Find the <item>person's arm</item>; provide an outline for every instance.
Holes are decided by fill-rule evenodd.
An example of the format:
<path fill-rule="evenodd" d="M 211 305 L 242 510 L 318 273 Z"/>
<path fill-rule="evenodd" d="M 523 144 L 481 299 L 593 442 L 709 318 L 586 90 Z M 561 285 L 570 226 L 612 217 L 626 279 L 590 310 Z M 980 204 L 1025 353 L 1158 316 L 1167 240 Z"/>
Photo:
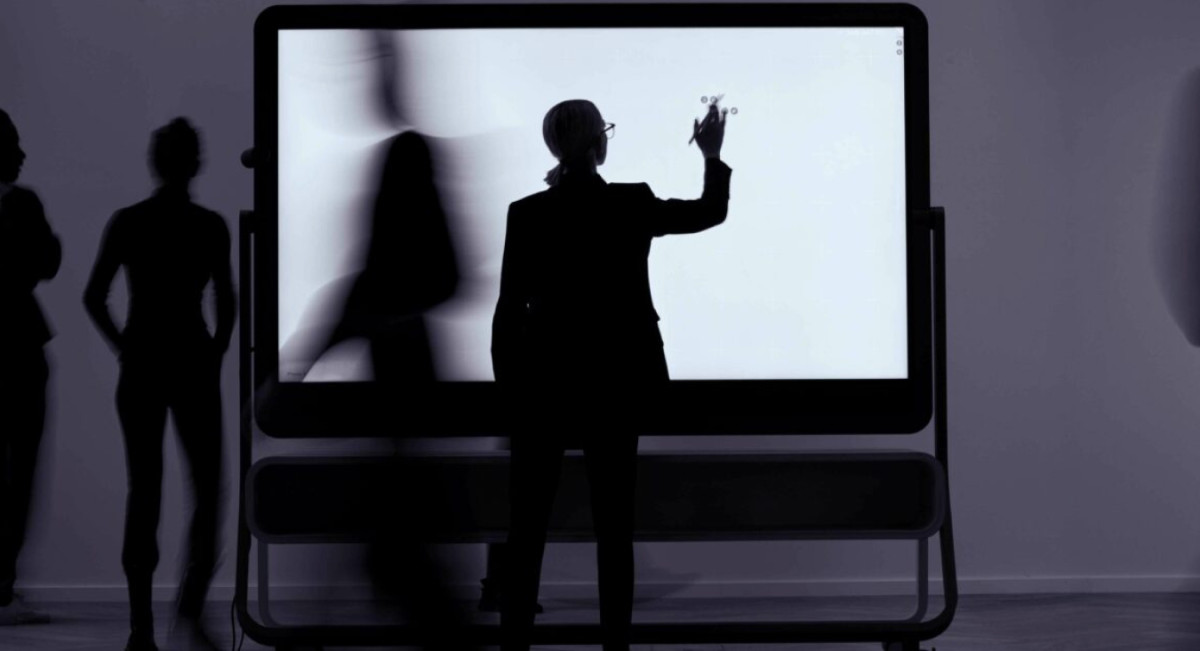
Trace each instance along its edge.
<path fill-rule="evenodd" d="M 529 289 L 526 268 L 527 263 L 524 238 L 520 228 L 520 218 L 514 214 L 514 208 L 510 206 L 507 222 L 500 283 L 500 293 L 493 320 L 491 349 L 495 379 L 499 382 L 506 382 L 516 378 L 521 359 Z"/>
<path fill-rule="evenodd" d="M 699 232 L 723 223 L 727 215 L 731 169 L 717 158 L 707 158 L 705 164 L 704 189 L 701 198 L 692 200 L 670 199 L 657 199 L 647 184 L 641 184 L 642 190 L 652 204 L 647 213 L 649 217 L 649 227 L 652 235 L 657 236 L 672 234 L 683 234 Z"/>
<path fill-rule="evenodd" d="M 230 233 L 224 220 L 218 215 L 214 215 L 217 226 L 214 266 L 212 272 L 215 300 L 216 326 L 214 336 L 214 340 L 221 355 L 228 349 L 233 333 L 236 315 L 236 295 L 232 278 Z"/>
<path fill-rule="evenodd" d="M 10 239 L 3 252 L 5 270 L 3 275 L 7 281 L 14 282 L 20 291 L 32 291 L 39 282 L 54 278 L 60 268 L 62 252 L 60 240 L 52 231 L 44 214 L 44 209 L 36 194 L 24 189 L 14 189 L 6 198 L 8 209 L 12 214 L 11 230 L 5 239 Z"/>
<path fill-rule="evenodd" d="M 33 263 L 30 268 L 36 273 L 36 282 L 52 279 L 56 276 L 61 264 L 62 254 L 61 241 L 52 231 L 44 213 L 44 209 L 36 194 L 30 192 L 29 197 L 31 204 L 30 219 L 28 223 L 29 231 L 28 244 L 30 248 L 29 255 Z"/>
<path fill-rule="evenodd" d="M 668 199 L 664 200 L 655 198 L 648 185 L 642 184 L 643 192 L 650 198 L 652 205 L 648 212 L 650 218 L 649 229 L 654 236 L 700 232 L 724 222 L 727 214 L 731 169 L 720 160 L 720 152 L 723 142 L 725 127 L 725 116 L 719 113 L 714 102 L 703 122 L 695 120 L 693 131 L 693 138 L 705 159 L 704 189 L 701 198 L 694 200 Z"/>
<path fill-rule="evenodd" d="M 123 261 L 120 230 L 121 213 L 117 213 L 110 221 L 102 238 L 101 246 L 84 293 L 84 304 L 87 312 L 111 348 L 120 355 L 123 347 L 122 335 L 111 315 L 107 301 L 112 282 Z"/>

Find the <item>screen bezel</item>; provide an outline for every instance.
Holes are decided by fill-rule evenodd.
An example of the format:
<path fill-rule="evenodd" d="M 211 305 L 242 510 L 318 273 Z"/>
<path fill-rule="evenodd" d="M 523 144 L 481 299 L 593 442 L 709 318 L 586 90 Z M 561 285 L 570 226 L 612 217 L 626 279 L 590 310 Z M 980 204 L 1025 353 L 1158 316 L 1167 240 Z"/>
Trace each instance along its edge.
<path fill-rule="evenodd" d="M 748 434 L 911 433 L 924 429 L 932 414 L 929 226 L 915 214 L 930 206 L 927 21 L 920 10 L 909 4 L 560 4 L 518 5 L 274 6 L 262 11 L 255 24 L 255 217 L 253 267 L 255 416 L 261 430 L 274 437 L 382 436 L 487 436 L 507 434 L 500 420 L 504 405 L 501 389 L 492 382 L 445 382 L 417 391 L 364 382 L 278 383 L 278 197 L 277 192 L 278 32 L 289 29 L 571 28 L 702 27 L 900 27 L 904 29 L 905 139 L 907 223 L 906 227 L 908 378 L 879 380 L 674 380 L 662 396 L 660 418 L 641 429 L 648 434 Z"/>

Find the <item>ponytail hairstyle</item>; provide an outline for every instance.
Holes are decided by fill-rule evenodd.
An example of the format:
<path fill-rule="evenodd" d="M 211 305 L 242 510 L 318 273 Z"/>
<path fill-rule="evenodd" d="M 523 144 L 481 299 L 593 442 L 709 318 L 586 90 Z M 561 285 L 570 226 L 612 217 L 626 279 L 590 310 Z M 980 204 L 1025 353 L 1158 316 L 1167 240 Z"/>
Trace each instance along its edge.
<path fill-rule="evenodd" d="M 605 127 L 602 116 L 596 106 L 588 100 L 575 99 L 561 102 L 550 109 L 543 120 L 543 134 L 544 140 L 551 153 L 559 160 L 558 164 L 548 172 L 544 180 L 550 186 L 557 186 L 567 172 L 587 169 L 595 166 L 595 149 Z"/>
<path fill-rule="evenodd" d="M 15 182 L 19 175 L 19 167 L 24 158 L 19 146 L 19 135 L 14 124 L 8 114 L 0 108 L 0 182 L 7 183 Z"/>
<path fill-rule="evenodd" d="M 18 133 L 8 113 L 0 108 L 0 147 L 12 147 L 18 142 Z"/>

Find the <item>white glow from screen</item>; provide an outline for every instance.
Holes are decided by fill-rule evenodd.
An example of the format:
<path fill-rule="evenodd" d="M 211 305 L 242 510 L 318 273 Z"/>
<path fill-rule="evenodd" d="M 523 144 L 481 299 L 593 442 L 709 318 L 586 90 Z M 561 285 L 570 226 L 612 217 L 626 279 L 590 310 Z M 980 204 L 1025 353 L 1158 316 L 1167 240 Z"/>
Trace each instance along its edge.
<path fill-rule="evenodd" d="M 492 380 L 490 342 L 508 203 L 546 188 L 541 179 L 555 162 L 544 146 L 540 128 L 545 111 L 562 99 L 589 98 L 617 128 L 600 175 L 610 182 L 647 182 L 660 198 L 696 198 L 702 190 L 703 161 L 696 147 L 687 145 L 693 118 L 704 116 L 701 96 L 724 93 L 723 105 L 740 109 L 729 117 L 722 158 L 734 169 L 727 222 L 704 233 L 656 238 L 649 259 L 653 295 L 672 379 L 894 379 L 907 377 L 904 84 L 901 28 L 759 28 L 753 29 L 506 29 L 398 31 L 390 34 L 397 51 L 396 96 L 403 128 L 414 128 L 434 141 L 440 188 L 450 216 L 463 277 L 457 296 L 427 314 L 440 379 Z M 379 162 L 378 145 L 397 130 L 378 107 L 378 65 L 365 31 L 289 30 L 279 34 L 279 335 L 281 347 L 317 312 L 322 288 L 357 269 Z M 369 380 L 360 346 L 357 359 L 324 359 L 307 373 L 306 380 Z M 281 378 L 289 381 L 288 361 L 281 353 Z"/>

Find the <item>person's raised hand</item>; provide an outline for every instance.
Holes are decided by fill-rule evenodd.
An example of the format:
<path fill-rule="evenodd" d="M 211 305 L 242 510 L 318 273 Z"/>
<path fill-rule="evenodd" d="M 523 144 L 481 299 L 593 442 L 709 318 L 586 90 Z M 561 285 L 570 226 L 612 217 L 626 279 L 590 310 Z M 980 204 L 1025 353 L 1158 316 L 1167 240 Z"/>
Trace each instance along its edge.
<path fill-rule="evenodd" d="M 723 143 L 725 128 L 726 115 L 719 110 L 715 101 L 709 105 L 709 110 L 703 121 L 698 119 L 694 120 L 693 138 L 705 158 L 719 158 L 720 151 Z"/>

